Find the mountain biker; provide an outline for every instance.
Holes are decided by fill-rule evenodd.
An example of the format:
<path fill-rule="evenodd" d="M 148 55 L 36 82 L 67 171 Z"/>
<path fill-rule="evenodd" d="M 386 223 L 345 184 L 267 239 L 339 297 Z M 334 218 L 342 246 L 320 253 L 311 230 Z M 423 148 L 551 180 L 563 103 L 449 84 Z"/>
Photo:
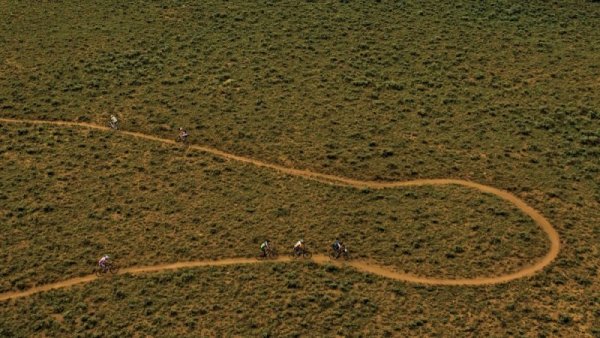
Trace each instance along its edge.
<path fill-rule="evenodd" d="M 99 267 L 104 271 L 106 271 L 110 263 L 110 259 L 109 255 L 104 255 L 98 262 Z"/>
<path fill-rule="evenodd" d="M 305 240 L 301 239 L 294 245 L 293 250 L 294 248 L 294 252 L 297 256 L 298 255 L 305 251 L 304 241 Z"/>
<path fill-rule="evenodd" d="M 110 118 L 110 124 L 113 129 L 117 129 L 118 119 L 113 115 L 111 115 Z"/>
<path fill-rule="evenodd" d="M 269 243 L 270 245 L 269 240 L 266 240 L 260 245 L 260 249 L 262 253 L 262 256 L 265 257 L 267 256 L 267 251 L 270 250 Z"/>
<path fill-rule="evenodd" d="M 186 139 L 189 135 L 186 130 L 184 130 L 181 126 L 179 129 L 179 139 L 182 141 L 186 141 Z"/>
<path fill-rule="evenodd" d="M 332 244 L 332 248 L 334 252 L 338 253 L 342 250 L 343 244 L 342 242 L 337 239 L 336 239 L 334 243 Z"/>

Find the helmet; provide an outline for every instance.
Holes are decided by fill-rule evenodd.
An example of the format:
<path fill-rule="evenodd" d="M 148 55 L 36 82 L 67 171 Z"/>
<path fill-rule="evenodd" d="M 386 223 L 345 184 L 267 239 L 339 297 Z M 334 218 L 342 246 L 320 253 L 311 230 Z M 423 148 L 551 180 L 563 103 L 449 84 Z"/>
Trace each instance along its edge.
<path fill-rule="evenodd" d="M 111 257 L 109 255 L 105 255 L 105 256 L 107 259 Z"/>
<path fill-rule="evenodd" d="M 304 240 L 302 239 L 300 239 L 300 243 L 304 243 Z"/>
<path fill-rule="evenodd" d="M 179 131 L 182 131 L 184 129 L 181 127 L 179 127 Z"/>

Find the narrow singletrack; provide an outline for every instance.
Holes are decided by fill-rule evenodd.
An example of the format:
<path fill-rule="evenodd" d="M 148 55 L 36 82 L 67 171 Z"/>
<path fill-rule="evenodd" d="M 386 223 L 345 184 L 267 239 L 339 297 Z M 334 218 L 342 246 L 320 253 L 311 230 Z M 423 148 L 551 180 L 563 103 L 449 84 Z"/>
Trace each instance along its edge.
<path fill-rule="evenodd" d="M 420 179 L 408 181 L 381 182 L 375 181 L 363 181 L 334 175 L 319 173 L 308 170 L 291 168 L 229 153 L 210 147 L 191 144 L 189 148 L 212 154 L 223 158 L 274 170 L 285 174 L 304 178 L 333 185 L 363 189 L 380 189 L 417 186 L 424 186 L 457 185 L 494 195 L 512 204 L 521 211 L 533 219 L 536 224 L 546 233 L 551 244 L 550 249 L 542 258 L 533 264 L 525 267 L 518 271 L 499 276 L 456 279 L 450 279 L 423 277 L 397 272 L 386 267 L 363 261 L 349 261 L 343 263 L 360 271 L 366 272 L 397 280 L 415 283 L 434 285 L 469 285 L 474 286 L 504 283 L 533 275 L 551 263 L 558 255 L 560 248 L 560 239 L 558 233 L 544 216 L 515 195 L 507 191 L 489 186 L 469 181 L 457 179 Z M 132 267 L 121 270 L 119 274 L 130 273 L 142 273 L 193 267 L 230 265 L 235 264 L 253 264 L 262 262 L 254 259 L 235 258 L 221 260 L 205 261 L 181 262 L 171 264 L 141 267 Z M 92 281 L 97 278 L 91 275 L 32 288 L 24 291 L 11 292 L 0 294 L 0 300 L 23 297 L 39 292 Z M 0 122 L 30 124 L 40 124 L 87 128 L 106 131 L 111 130 L 107 127 L 81 122 L 33 120 L 27 120 L 0 118 Z M 170 144 L 177 144 L 174 140 L 165 139 L 137 132 L 119 130 L 115 132 L 143 139 Z M 318 263 L 341 264 L 338 262 L 331 262 L 326 256 L 316 255 L 311 259 Z M 264 262 L 287 262 L 289 258 L 280 258 L 276 260 L 269 260 Z"/>

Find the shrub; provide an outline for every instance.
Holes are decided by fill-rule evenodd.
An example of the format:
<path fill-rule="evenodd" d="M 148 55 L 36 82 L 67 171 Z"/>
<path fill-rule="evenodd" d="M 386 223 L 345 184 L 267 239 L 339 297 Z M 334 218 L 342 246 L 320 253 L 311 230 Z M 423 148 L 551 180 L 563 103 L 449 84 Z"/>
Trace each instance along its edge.
<path fill-rule="evenodd" d="M 386 89 L 390 89 L 400 91 L 404 89 L 404 84 L 394 81 L 388 81 L 384 83 L 384 86 Z"/>
<path fill-rule="evenodd" d="M 572 317 L 568 315 L 562 314 L 560 314 L 558 320 L 558 322 L 562 324 L 567 325 L 572 323 Z"/>

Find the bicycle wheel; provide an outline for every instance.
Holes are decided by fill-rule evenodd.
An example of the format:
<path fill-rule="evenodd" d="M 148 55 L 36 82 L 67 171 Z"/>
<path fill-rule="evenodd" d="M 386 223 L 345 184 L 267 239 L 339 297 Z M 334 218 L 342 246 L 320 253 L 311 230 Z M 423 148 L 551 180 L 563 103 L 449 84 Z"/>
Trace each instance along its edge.
<path fill-rule="evenodd" d="M 350 255 L 348 251 L 344 251 L 342 255 L 345 260 L 350 260 Z"/>
<path fill-rule="evenodd" d="M 278 257 L 278 253 L 275 251 L 277 250 L 271 249 L 269 256 L 269 258 L 274 259 L 276 259 Z"/>
<path fill-rule="evenodd" d="M 110 273 L 113 274 L 117 274 L 119 270 L 119 266 L 116 264 L 111 264 L 111 266 L 109 268 Z"/>
<path fill-rule="evenodd" d="M 97 267 L 95 268 L 94 268 L 92 273 L 98 277 L 102 276 L 102 269 L 101 269 Z"/>
<path fill-rule="evenodd" d="M 305 250 L 303 253 L 303 258 L 308 259 L 310 259 L 312 257 L 312 253 L 308 251 Z"/>

